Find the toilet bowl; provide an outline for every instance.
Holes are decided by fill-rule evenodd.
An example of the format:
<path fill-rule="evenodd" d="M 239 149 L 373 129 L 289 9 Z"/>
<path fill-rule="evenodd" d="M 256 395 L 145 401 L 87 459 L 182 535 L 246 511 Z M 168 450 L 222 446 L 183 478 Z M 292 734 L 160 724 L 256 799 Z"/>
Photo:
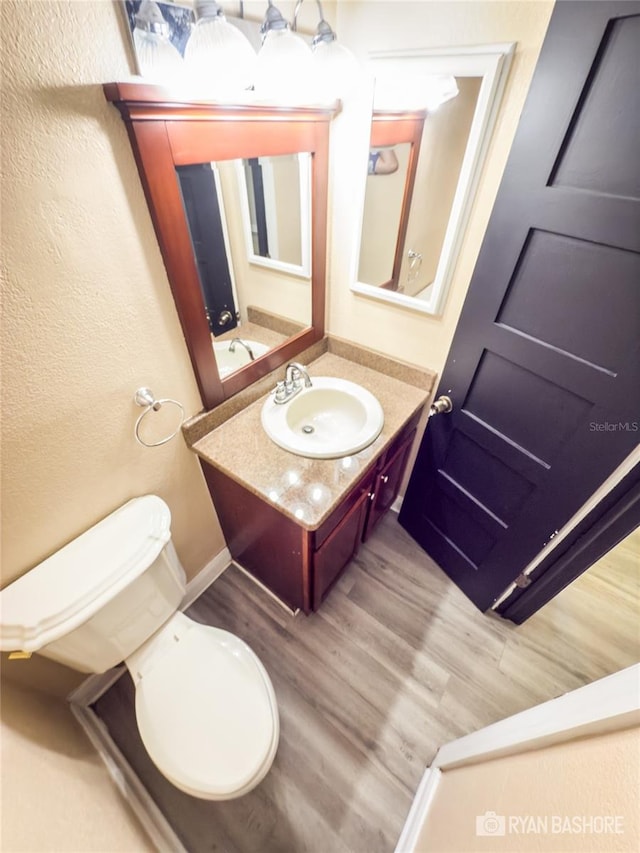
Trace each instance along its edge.
<path fill-rule="evenodd" d="M 200 625 L 178 612 L 143 648 L 132 654 L 125 662 L 136 684 L 135 709 L 140 735 L 150 757 L 164 776 L 178 788 L 191 795 L 208 799 L 228 799 L 246 794 L 261 781 L 271 767 L 278 746 L 279 726 L 276 698 L 269 676 L 255 653 L 239 637 L 220 629 Z M 159 645 L 165 646 L 159 655 Z"/>
<path fill-rule="evenodd" d="M 257 656 L 244 641 L 225 630 L 197 623 L 178 611 L 186 588 L 185 575 L 170 539 L 170 513 L 166 503 L 152 495 L 132 500 L 0 592 L 0 650 L 36 652 L 85 672 L 102 672 L 124 660 L 135 684 L 135 711 L 141 738 L 154 764 L 173 785 L 192 796 L 214 800 L 230 799 L 247 793 L 263 779 L 273 763 L 279 739 L 279 720 L 276 698 L 269 676 Z"/>

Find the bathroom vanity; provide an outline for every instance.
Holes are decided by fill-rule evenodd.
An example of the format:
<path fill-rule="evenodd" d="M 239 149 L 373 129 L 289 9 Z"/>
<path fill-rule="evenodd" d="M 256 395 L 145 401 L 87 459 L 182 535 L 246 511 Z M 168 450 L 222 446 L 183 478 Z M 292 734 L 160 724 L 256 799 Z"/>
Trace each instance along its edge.
<path fill-rule="evenodd" d="M 184 425 L 185 439 L 199 457 L 230 552 L 235 560 L 294 610 L 314 611 L 397 496 L 423 408 L 432 391 L 436 375 L 324 335 L 329 128 L 340 105 L 295 108 L 251 103 L 232 105 L 184 98 L 184 94 L 144 84 L 113 83 L 104 85 L 105 96 L 118 109 L 126 126 L 206 412 Z M 354 382 L 375 396 L 383 408 L 384 424 L 378 437 L 361 451 L 340 458 L 316 459 L 295 455 L 274 444 L 263 428 L 260 415 L 264 399 L 294 360 L 308 367 L 311 378 L 325 376 Z M 286 253 L 284 236 L 300 236 L 296 259 Z M 287 225 L 270 231 L 269 222 L 287 210 Z"/>
<path fill-rule="evenodd" d="M 325 339 L 317 348 L 319 355 L 307 365 L 310 377 L 329 376 L 351 380 L 375 394 L 384 411 L 384 428 L 372 444 L 354 455 L 333 459 L 313 459 L 294 455 L 278 447 L 267 437 L 260 420 L 265 388 L 261 396 L 200 437 L 208 414 L 192 420 L 184 432 L 199 458 L 232 558 L 292 608 L 308 613 L 318 608 L 359 548 L 397 497 L 418 425 L 436 375 L 401 365 L 359 348 Z"/>

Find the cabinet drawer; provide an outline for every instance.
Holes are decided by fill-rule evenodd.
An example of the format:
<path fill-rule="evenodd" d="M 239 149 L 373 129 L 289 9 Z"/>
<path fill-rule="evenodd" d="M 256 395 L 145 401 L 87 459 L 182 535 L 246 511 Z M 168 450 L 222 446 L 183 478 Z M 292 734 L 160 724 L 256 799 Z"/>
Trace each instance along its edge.
<path fill-rule="evenodd" d="M 356 502 L 319 549 L 315 553 L 313 557 L 313 609 L 317 610 L 332 586 L 358 549 L 362 533 L 369 495 L 368 491 L 364 491 Z"/>

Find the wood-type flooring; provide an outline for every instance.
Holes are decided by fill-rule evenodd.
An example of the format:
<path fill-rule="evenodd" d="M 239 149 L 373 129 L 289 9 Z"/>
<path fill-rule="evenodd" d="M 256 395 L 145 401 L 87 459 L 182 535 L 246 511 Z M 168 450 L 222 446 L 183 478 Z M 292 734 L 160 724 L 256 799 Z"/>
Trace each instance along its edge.
<path fill-rule="evenodd" d="M 316 614 L 291 616 L 234 566 L 229 568 L 187 612 L 196 621 L 224 628 L 243 638 L 260 657 L 272 679 L 279 703 L 281 730 L 279 749 L 270 773 L 256 789 L 242 798 L 222 803 L 196 799 L 182 793 L 166 781 L 149 760 L 136 730 L 131 677 L 126 673 L 95 705 L 96 711 L 190 853 L 392 853 L 422 774 L 441 744 L 635 663 L 639 658 L 639 530 L 522 626 L 480 613 L 397 523 L 396 516 L 389 512 Z"/>

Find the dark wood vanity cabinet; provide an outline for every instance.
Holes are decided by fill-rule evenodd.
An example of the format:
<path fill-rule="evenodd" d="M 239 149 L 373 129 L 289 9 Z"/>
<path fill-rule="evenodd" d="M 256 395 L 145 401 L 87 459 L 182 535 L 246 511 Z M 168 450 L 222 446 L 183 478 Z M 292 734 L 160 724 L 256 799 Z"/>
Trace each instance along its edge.
<path fill-rule="evenodd" d="M 403 433 L 400 440 L 395 442 L 385 456 L 385 463 L 375 479 L 372 499 L 363 536 L 363 541 L 368 537 L 384 514 L 390 509 L 398 494 L 415 434 L 415 428 L 407 435 Z"/>
<path fill-rule="evenodd" d="M 301 609 L 306 613 L 318 609 L 332 587 L 385 512 L 391 507 L 398 493 L 420 415 L 418 411 L 383 452 L 379 455 L 326 519 L 315 529 L 309 530 L 282 512 L 279 508 L 201 458 L 202 468 L 232 557 L 293 609 Z"/>

